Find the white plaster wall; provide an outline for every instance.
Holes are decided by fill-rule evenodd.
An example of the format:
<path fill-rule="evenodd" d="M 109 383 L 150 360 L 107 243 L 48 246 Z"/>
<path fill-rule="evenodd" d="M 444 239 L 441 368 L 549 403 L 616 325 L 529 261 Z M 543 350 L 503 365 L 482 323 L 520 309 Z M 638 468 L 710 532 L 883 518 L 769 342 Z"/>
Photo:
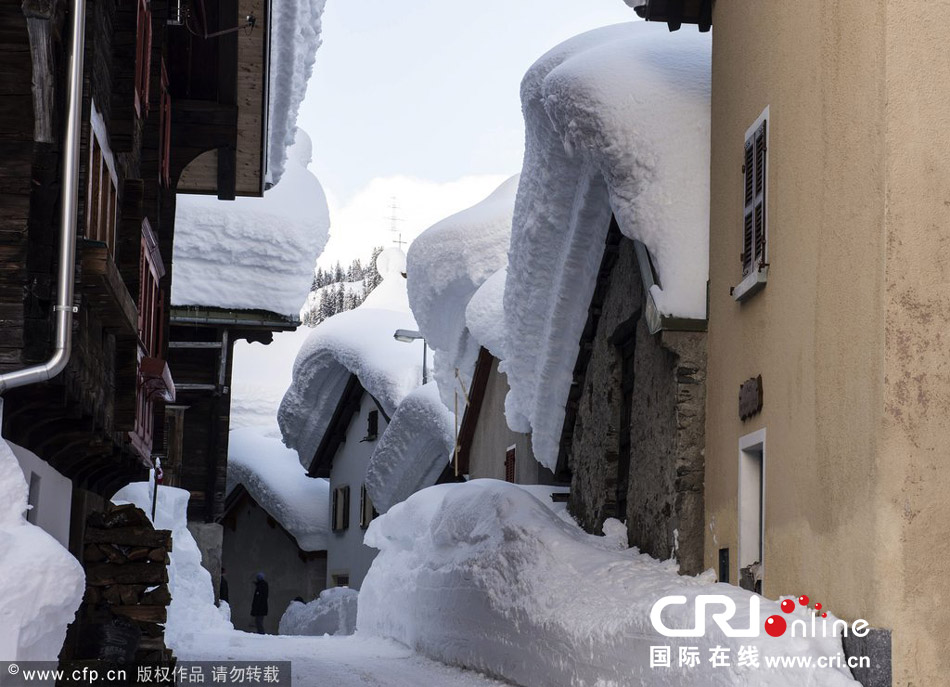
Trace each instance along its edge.
<path fill-rule="evenodd" d="M 33 472 L 40 476 L 40 485 L 35 524 L 52 536 L 65 548 L 69 549 L 69 531 L 71 511 L 72 489 L 72 482 L 31 451 L 12 443 L 8 442 L 24 474 L 25 482 L 29 485 Z"/>
<path fill-rule="evenodd" d="M 341 532 L 331 532 L 328 540 L 327 587 L 333 586 L 333 576 L 337 574 L 349 574 L 349 587 L 359 589 L 377 551 L 362 544 L 365 530 L 360 527 L 360 498 L 361 488 L 365 481 L 366 469 L 377 441 L 361 441 L 366 435 L 369 412 L 379 409 L 370 395 L 364 392 L 358 413 L 354 415 L 347 429 L 346 439 L 334 457 L 330 475 L 330 486 L 331 492 L 330 507 L 332 512 L 332 494 L 337 487 L 350 486 L 349 527 Z M 387 425 L 386 419 L 380 411 L 377 437 L 381 436 Z"/>

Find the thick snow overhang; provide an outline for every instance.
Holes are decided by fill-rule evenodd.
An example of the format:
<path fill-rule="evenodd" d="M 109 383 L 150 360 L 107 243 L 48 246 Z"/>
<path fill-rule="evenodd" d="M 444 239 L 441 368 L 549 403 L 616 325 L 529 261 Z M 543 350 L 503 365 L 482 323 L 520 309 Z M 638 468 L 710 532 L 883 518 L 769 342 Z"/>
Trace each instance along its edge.
<path fill-rule="evenodd" d="M 700 32 L 708 32 L 712 25 L 712 12 L 714 0 L 625 0 L 626 4 L 632 7 L 640 17 L 649 21 L 666 22 L 670 31 L 677 31 L 683 23 L 692 24 L 697 24 Z"/>
<path fill-rule="evenodd" d="M 316 178 L 307 168 L 311 158 L 312 146 L 308 135 L 300 129 L 281 184 L 267 191 L 263 198 L 241 198 L 227 202 L 204 196 L 179 194 L 177 201 L 171 300 L 174 306 L 204 306 L 238 310 L 258 310 L 269 311 L 296 319 L 310 291 L 314 261 L 326 245 L 329 229 L 329 215 L 323 190 Z"/>
<path fill-rule="evenodd" d="M 708 265 L 710 40 L 700 33 L 673 38 L 660 26 L 638 22 L 599 29 L 573 38 L 547 53 L 529 70 L 522 83 L 522 101 L 526 124 L 526 154 L 515 210 L 504 299 L 506 355 L 502 368 L 512 386 L 505 407 L 512 430 L 532 433 L 535 455 L 544 466 L 555 470 L 565 402 L 612 215 L 624 235 L 643 244 L 657 276 L 649 292 L 656 321 L 705 320 Z"/>
<path fill-rule="evenodd" d="M 283 398 L 278 415 L 278 420 L 286 446 L 297 450 L 301 464 L 309 468 L 353 376 L 377 402 L 387 416 L 392 417 L 400 401 L 413 389 L 419 386 L 422 377 L 423 341 L 408 344 L 396 341 L 393 335 L 397 329 L 418 329 L 408 307 L 404 279 L 400 273 L 404 268 L 404 255 L 397 249 L 387 249 L 376 263 L 384 280 L 358 308 L 332 316 L 315 327 L 300 351 L 294 364 L 293 381 Z"/>
<path fill-rule="evenodd" d="M 505 359 L 505 329 L 504 306 L 504 289 L 508 270 L 504 266 L 486 280 L 470 299 L 465 311 L 465 322 L 471 336 L 480 346 L 489 350 L 493 356 L 501 360 Z"/>
<path fill-rule="evenodd" d="M 309 478 L 298 461 L 295 452 L 283 446 L 279 438 L 266 436 L 266 428 L 243 428 L 229 433 L 227 489 L 232 506 L 236 489 L 242 488 L 297 541 L 299 548 L 304 551 L 326 550 L 329 531 L 329 484 L 325 480 Z"/>
<path fill-rule="evenodd" d="M 454 417 L 441 401 L 438 388 L 433 381 L 410 393 L 400 404 L 376 446 L 367 469 L 366 488 L 378 512 L 384 513 L 419 490 L 434 485 L 447 467 L 454 448 Z"/>
<path fill-rule="evenodd" d="M 514 176 L 506 181 L 487 198 L 474 206 L 442 220 L 425 231 L 411 243 L 407 258 L 409 300 L 420 329 L 434 353 L 434 375 L 445 403 L 453 404 L 453 390 L 457 388 L 455 373 L 457 368 L 467 386 L 478 352 L 478 343 L 472 339 L 466 327 L 466 307 L 473 296 L 486 280 L 506 265 L 518 177 Z"/>

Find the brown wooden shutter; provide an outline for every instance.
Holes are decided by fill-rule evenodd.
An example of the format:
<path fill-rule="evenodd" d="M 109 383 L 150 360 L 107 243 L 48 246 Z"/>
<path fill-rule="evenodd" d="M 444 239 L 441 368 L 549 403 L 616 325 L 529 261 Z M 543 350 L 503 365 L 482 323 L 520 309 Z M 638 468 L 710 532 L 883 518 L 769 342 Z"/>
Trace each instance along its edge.
<path fill-rule="evenodd" d="M 343 504 L 342 525 L 342 529 L 344 530 L 348 529 L 349 525 L 350 501 L 350 490 L 349 486 L 342 487 Z"/>
<path fill-rule="evenodd" d="M 331 521 L 331 530 L 336 531 L 340 530 L 339 523 L 338 501 L 339 493 L 339 489 L 335 489 L 332 494 Z"/>
<path fill-rule="evenodd" d="M 753 138 L 751 137 L 745 141 L 743 172 L 744 180 L 744 204 L 741 261 L 743 278 L 752 272 L 754 235 L 754 202 L 755 198 L 754 181 L 754 145 Z"/>
<path fill-rule="evenodd" d="M 767 158 L 766 151 L 766 129 L 767 121 L 763 121 L 754 134 L 755 144 L 755 223 L 754 264 L 761 267 L 766 261 L 766 238 L 765 211 L 767 176 L 766 162 Z"/>
<path fill-rule="evenodd" d="M 516 451 L 515 447 L 509 448 L 506 453 L 505 466 L 506 482 L 515 483 L 515 465 Z"/>

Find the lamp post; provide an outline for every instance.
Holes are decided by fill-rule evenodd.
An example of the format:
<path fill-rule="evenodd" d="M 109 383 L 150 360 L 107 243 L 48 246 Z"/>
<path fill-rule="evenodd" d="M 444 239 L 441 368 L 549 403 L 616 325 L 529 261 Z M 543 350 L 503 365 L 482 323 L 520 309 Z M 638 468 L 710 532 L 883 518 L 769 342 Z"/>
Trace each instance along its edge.
<path fill-rule="evenodd" d="M 422 380 L 423 385 L 427 383 L 427 343 L 422 333 L 416 330 L 398 329 L 394 334 L 394 339 L 404 343 L 411 343 L 416 340 L 423 340 L 423 357 Z"/>

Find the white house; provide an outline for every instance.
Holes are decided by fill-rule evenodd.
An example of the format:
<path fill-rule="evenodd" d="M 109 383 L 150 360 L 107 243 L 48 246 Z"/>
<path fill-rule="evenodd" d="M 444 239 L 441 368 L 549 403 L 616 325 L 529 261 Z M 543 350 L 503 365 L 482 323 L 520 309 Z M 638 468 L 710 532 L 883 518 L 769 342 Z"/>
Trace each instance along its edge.
<path fill-rule="evenodd" d="M 311 477 L 330 479 L 330 529 L 327 542 L 327 586 L 347 586 L 358 589 L 377 552 L 363 545 L 363 534 L 376 513 L 365 489 L 367 467 L 377 442 L 402 400 L 422 383 L 424 352 L 422 340 L 404 344 L 393 337 L 397 329 L 415 331 L 417 325 L 409 309 L 405 276 L 405 254 L 398 248 L 385 249 L 376 262 L 383 281 L 358 308 L 335 315 L 318 325 L 301 348 L 294 366 L 293 382 L 282 400 L 278 418 L 285 445 L 296 450 L 300 461 Z"/>

